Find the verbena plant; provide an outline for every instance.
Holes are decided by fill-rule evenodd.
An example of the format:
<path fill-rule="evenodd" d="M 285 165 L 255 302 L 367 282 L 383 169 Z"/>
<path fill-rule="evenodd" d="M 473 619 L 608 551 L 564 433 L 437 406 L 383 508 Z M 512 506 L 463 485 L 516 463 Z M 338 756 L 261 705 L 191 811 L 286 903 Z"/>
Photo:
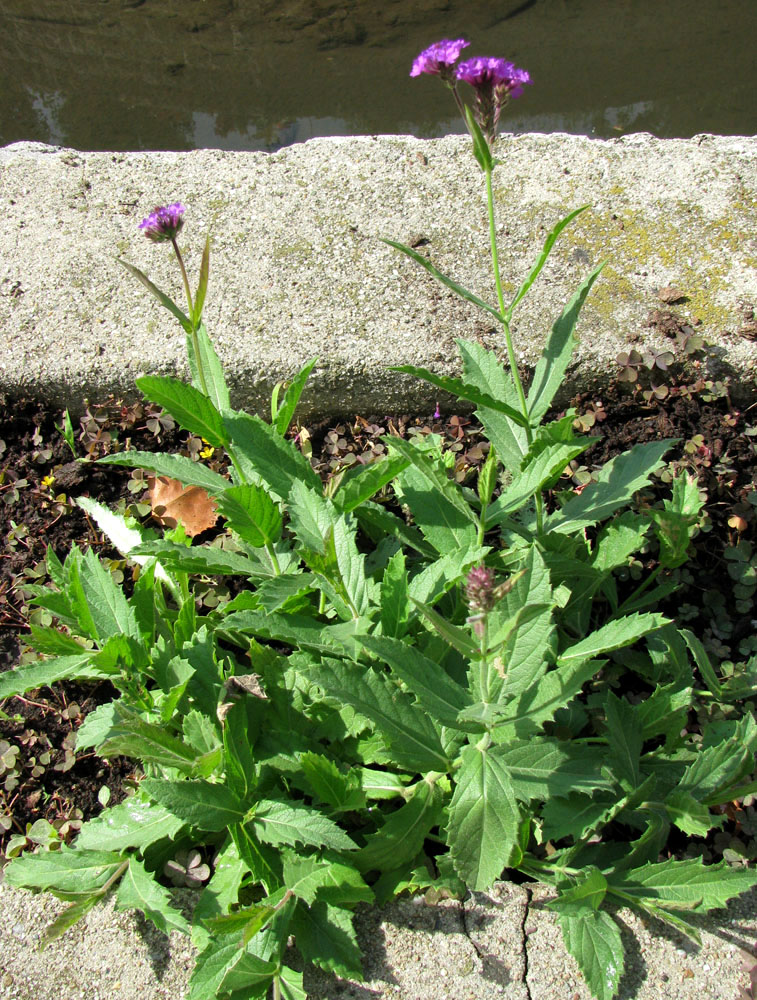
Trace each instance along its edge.
<path fill-rule="evenodd" d="M 51 611 L 59 627 L 31 627 L 31 643 L 43 657 L 0 678 L 2 698 L 65 678 L 110 679 L 121 697 L 89 714 L 78 733 L 78 748 L 139 759 L 145 773 L 135 794 L 84 824 L 74 846 L 19 857 L 5 871 L 8 884 L 52 892 L 71 904 L 47 931 L 53 939 L 111 892 L 118 908 L 138 908 L 162 930 L 188 932 L 199 950 L 187 1000 L 306 997 L 301 974 L 286 963 L 291 934 L 303 958 L 339 975 L 361 978 L 360 954 L 352 924 L 353 907 L 411 890 L 457 895 L 488 888 L 508 870 L 550 884 L 564 939 L 597 999 L 615 997 L 625 962 L 614 906 L 628 905 L 697 938 L 699 916 L 756 884 L 754 871 L 665 855 L 670 830 L 701 838 L 723 821 L 715 807 L 756 790 L 753 774 L 757 727 L 750 713 L 691 734 L 685 726 L 700 686 L 724 701 L 721 683 L 697 638 L 655 609 L 671 585 L 652 574 L 622 600 L 613 573 L 655 537 L 663 571 L 682 564 L 703 503 L 694 481 L 680 475 L 664 508 L 637 512 L 630 503 L 661 463 L 670 441 L 641 444 L 606 464 L 596 480 L 549 511 L 543 496 L 594 439 L 574 435 L 574 414 L 545 419 L 571 358 L 577 316 L 601 268 L 588 275 L 555 322 L 526 393 L 515 363 L 509 320 L 576 211 L 556 225 L 515 297 L 506 305 L 498 268 L 491 183 L 493 141 L 501 105 L 529 79 L 503 60 L 458 60 L 464 40 L 442 42 L 418 56 L 413 73 L 437 73 L 452 88 L 465 116 L 487 191 L 497 303 L 493 306 L 455 284 L 409 247 L 393 245 L 492 316 L 502 328 L 510 367 L 475 343 L 460 341 L 462 378 L 442 378 L 422 369 L 402 367 L 474 406 L 491 445 L 475 491 L 453 482 L 440 438 L 387 439 L 388 456 L 324 486 L 287 432 L 313 361 L 273 401 L 270 422 L 232 407 L 221 365 L 201 319 L 210 263 L 206 241 L 197 293 L 192 295 L 177 243 L 185 209 L 178 204 L 155 210 L 141 225 L 149 238 L 173 243 L 188 299 L 186 313 L 133 266 L 126 264 L 186 330 L 191 382 L 155 375 L 136 380 L 146 399 L 165 408 L 185 430 L 229 455 L 229 479 L 182 455 L 131 452 L 109 455 L 101 462 L 145 469 L 208 491 L 226 525 L 225 546 L 191 545 L 180 526 L 160 536 L 86 498 L 78 501 L 122 553 L 140 567 L 132 595 L 127 598 L 92 551 L 73 550 L 63 562 L 47 553 L 53 587 L 38 587 L 34 603 Z M 175 907 L 160 878 L 166 864 L 199 844 L 214 867 L 189 919 Z M 242 590 L 224 606 L 201 615 L 189 589 L 192 574 L 240 577 Z M 476 112 L 461 104 L 458 79 L 475 87 Z"/>

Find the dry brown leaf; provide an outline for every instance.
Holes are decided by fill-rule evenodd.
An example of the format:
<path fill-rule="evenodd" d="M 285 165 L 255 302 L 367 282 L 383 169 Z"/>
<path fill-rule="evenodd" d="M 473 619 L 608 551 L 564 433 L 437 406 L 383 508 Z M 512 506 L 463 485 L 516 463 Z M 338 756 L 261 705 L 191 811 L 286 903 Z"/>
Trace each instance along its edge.
<path fill-rule="evenodd" d="M 203 488 L 196 486 L 185 486 L 178 481 L 165 476 L 148 478 L 149 489 L 148 495 L 152 510 L 152 516 L 161 524 L 170 528 L 176 527 L 178 523 L 182 524 L 187 535 L 194 536 L 214 526 L 217 518 L 217 509 L 214 501 Z"/>

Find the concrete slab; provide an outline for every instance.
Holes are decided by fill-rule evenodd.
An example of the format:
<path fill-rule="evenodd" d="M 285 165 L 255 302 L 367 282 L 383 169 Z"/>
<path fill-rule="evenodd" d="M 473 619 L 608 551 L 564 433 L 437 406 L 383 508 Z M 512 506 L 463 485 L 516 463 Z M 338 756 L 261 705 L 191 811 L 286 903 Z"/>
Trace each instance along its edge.
<path fill-rule="evenodd" d="M 170 247 L 148 244 L 136 226 L 154 205 L 181 200 L 189 210 L 181 239 L 191 276 L 197 274 L 205 233 L 212 229 L 213 251 L 206 321 L 233 383 L 236 402 L 265 412 L 272 385 L 315 356 L 321 357 L 303 401 L 302 416 L 423 411 L 438 394 L 418 381 L 387 372 L 389 364 L 417 364 L 448 373 L 458 370 L 454 339 L 465 336 L 502 350 L 502 338 L 490 316 L 442 287 L 420 268 L 380 241 L 382 236 L 413 244 L 442 270 L 486 300 L 493 301 L 483 181 L 464 137 L 422 140 L 402 136 L 317 139 L 273 154 L 225 152 L 84 153 L 36 144 L 18 144 L 0 149 L 0 390 L 43 394 L 57 405 L 133 392 L 133 377 L 146 371 L 185 372 L 184 337 L 175 321 L 115 261 L 119 255 L 140 267 L 180 302 L 182 287 Z M 555 221 L 583 203 L 592 207 L 566 231 L 536 288 L 515 312 L 514 335 L 523 365 L 535 363 L 549 328 L 580 280 L 602 259 L 609 261 L 586 306 L 579 326 L 580 348 L 566 391 L 601 385 L 617 369 L 618 352 L 640 343 L 669 348 L 673 342 L 646 324 L 661 287 L 675 284 L 687 299 L 673 308 L 683 323 L 701 320 L 701 330 L 715 345 L 716 374 L 729 374 L 749 394 L 757 358 L 749 310 L 757 304 L 757 138 L 699 136 L 689 140 L 661 140 L 642 134 L 604 142 L 573 135 L 503 136 L 494 185 L 505 294 L 517 289 Z"/>
<path fill-rule="evenodd" d="M 316 969 L 306 969 L 304 983 L 309 1000 L 592 1000 L 573 959 L 565 951 L 555 915 L 542 907 L 550 892 L 544 887 L 498 883 L 489 895 L 476 894 L 462 903 L 450 900 L 430 907 L 420 897 L 379 908 L 361 908 L 355 924 L 364 959 L 364 981 L 344 980 Z M 168 939 L 135 913 L 115 913 L 112 901 L 97 908 L 40 955 L 36 948 L 41 931 L 66 905 L 54 899 L 0 885 L 0 999 L 11 1000 L 180 1000 L 184 997 L 195 954 L 187 938 L 175 931 Z M 739 1000 L 750 979 L 741 959 L 757 940 L 757 890 L 702 921 L 702 948 L 659 924 L 648 925 L 628 910 L 619 911 L 628 962 L 617 1000 Z M 184 903 L 190 903 L 191 893 L 183 892 Z"/>

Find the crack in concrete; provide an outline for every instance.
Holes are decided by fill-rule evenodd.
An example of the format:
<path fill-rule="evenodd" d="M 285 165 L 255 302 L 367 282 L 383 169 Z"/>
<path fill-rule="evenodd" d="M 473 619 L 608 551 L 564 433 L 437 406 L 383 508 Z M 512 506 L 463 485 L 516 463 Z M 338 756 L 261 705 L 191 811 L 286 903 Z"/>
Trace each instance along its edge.
<path fill-rule="evenodd" d="M 524 911 L 523 920 L 521 924 L 521 937 L 524 966 L 523 981 L 526 992 L 527 1000 L 533 1000 L 528 982 L 529 963 L 528 948 L 528 936 L 526 926 L 529 915 L 529 909 L 532 898 L 532 891 L 524 884 L 522 888 L 526 895 L 526 903 L 524 907 Z"/>

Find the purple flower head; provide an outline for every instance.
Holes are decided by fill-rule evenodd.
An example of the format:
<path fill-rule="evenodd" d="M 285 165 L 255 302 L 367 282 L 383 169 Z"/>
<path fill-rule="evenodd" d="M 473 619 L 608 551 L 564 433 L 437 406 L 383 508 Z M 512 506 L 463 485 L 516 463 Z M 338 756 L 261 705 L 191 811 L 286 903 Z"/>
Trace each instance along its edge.
<path fill-rule="evenodd" d="M 523 92 L 523 85 L 532 83 L 528 72 L 503 59 L 490 57 L 475 57 L 460 64 L 456 71 L 456 78 L 469 84 L 477 90 L 503 88 L 507 91 L 507 96 L 515 98 L 521 96 Z"/>
<path fill-rule="evenodd" d="M 494 582 L 495 576 L 494 571 L 484 566 L 471 568 L 466 579 L 466 597 L 470 611 L 485 613 L 492 609 L 497 599 L 494 592 Z"/>
<path fill-rule="evenodd" d="M 456 40 L 444 39 L 432 45 L 417 56 L 413 63 L 410 76 L 416 77 L 422 74 L 439 75 L 446 82 L 452 82 L 454 78 L 453 68 L 463 48 L 467 47 L 470 43 L 461 38 Z"/>
<path fill-rule="evenodd" d="M 183 227 L 184 221 L 183 215 L 186 210 L 182 203 L 175 203 L 170 205 L 157 207 L 139 224 L 139 228 L 143 231 L 146 237 L 154 242 L 172 241 Z"/>
<path fill-rule="evenodd" d="M 491 57 L 476 57 L 459 64 L 456 71 L 456 79 L 470 84 L 476 92 L 475 116 L 482 131 L 491 145 L 495 138 L 501 112 L 508 100 L 522 95 L 524 85 L 532 83 L 528 72 L 503 59 Z"/>

